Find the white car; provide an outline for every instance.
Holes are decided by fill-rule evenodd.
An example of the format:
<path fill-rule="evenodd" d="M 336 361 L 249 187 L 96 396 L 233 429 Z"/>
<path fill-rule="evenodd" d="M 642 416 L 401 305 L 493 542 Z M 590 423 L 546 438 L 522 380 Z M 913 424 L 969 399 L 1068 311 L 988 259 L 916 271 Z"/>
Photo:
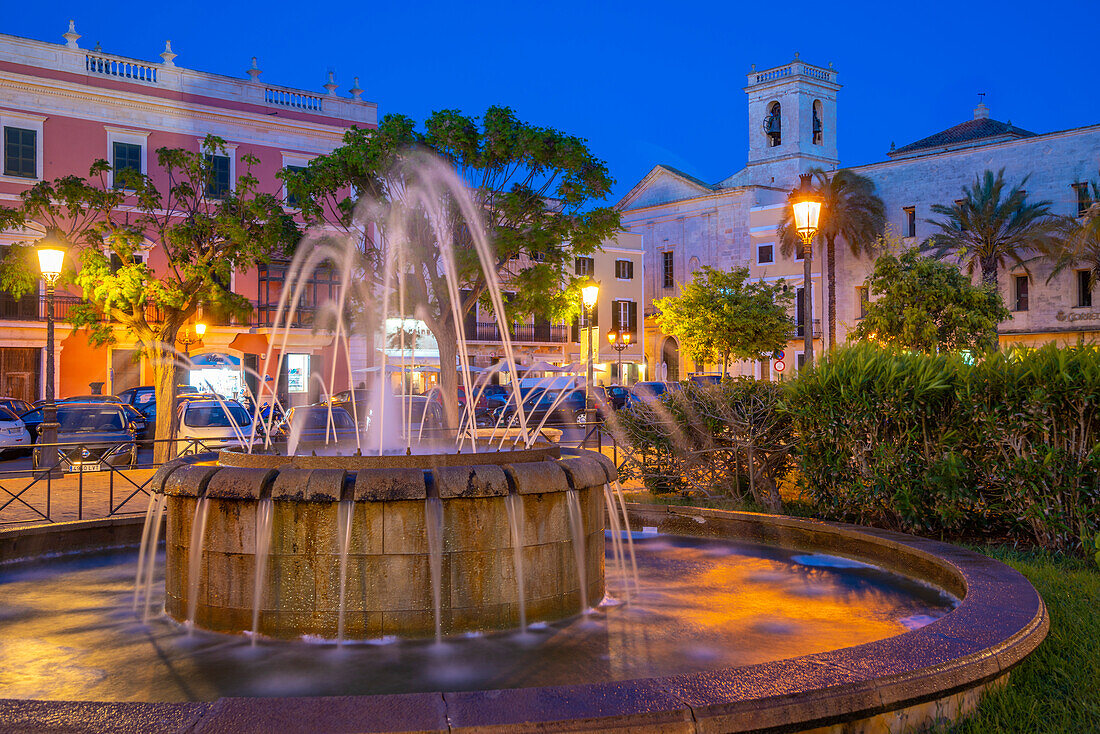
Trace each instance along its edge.
<path fill-rule="evenodd" d="M 0 406 L 0 457 L 6 458 L 29 449 L 33 443 L 30 434 L 22 420 L 7 408 Z"/>
<path fill-rule="evenodd" d="M 247 446 L 252 434 L 252 415 L 239 402 L 232 400 L 220 401 L 213 399 L 191 399 L 180 403 L 177 439 L 177 454 L 184 455 Z"/>

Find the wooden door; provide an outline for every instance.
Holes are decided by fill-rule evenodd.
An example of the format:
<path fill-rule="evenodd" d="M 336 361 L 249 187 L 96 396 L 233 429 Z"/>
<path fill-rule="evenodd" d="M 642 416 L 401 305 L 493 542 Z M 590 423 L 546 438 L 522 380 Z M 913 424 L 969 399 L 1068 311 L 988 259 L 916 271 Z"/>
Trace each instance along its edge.
<path fill-rule="evenodd" d="M 0 348 L 0 387 L 3 391 L 3 396 L 20 399 L 32 402 L 38 398 L 38 385 L 41 350 L 37 348 L 13 347 Z"/>
<path fill-rule="evenodd" d="M 112 370 L 111 389 L 113 394 L 117 395 L 121 392 L 132 387 L 137 387 L 141 385 L 140 376 L 139 350 L 125 349 L 113 349 L 111 353 L 112 361 Z"/>

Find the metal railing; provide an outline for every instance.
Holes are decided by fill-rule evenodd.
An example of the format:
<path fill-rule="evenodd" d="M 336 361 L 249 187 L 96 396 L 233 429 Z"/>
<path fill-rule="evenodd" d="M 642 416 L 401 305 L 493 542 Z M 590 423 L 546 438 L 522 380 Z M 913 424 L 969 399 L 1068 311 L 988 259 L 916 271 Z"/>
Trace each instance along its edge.
<path fill-rule="evenodd" d="M 532 342 L 565 343 L 570 341 L 571 333 L 571 327 L 559 324 L 512 324 L 509 333 L 510 340 L 514 342 Z M 478 322 L 473 330 L 473 334 L 467 333 L 467 339 L 471 341 L 480 341 L 497 342 L 501 341 L 501 331 L 498 324 L 493 322 Z"/>

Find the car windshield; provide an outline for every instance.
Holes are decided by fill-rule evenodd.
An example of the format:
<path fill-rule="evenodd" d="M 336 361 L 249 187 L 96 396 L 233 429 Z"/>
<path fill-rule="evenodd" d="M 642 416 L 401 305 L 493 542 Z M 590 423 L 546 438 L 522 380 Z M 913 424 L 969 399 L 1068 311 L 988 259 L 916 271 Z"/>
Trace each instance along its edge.
<path fill-rule="evenodd" d="M 230 427 L 234 424 L 239 427 L 252 425 L 249 414 L 240 406 L 236 404 L 228 404 L 224 407 L 219 404 L 202 404 L 188 403 L 184 421 L 187 426 L 207 428 L 215 428 Z"/>
<path fill-rule="evenodd" d="M 18 421 L 19 419 L 15 413 L 6 406 L 0 406 L 0 421 L 11 422 Z"/>
<path fill-rule="evenodd" d="M 124 430 L 125 424 L 122 411 L 115 406 L 103 405 L 88 405 L 77 404 L 70 406 L 59 406 L 57 413 L 60 433 L 98 432 L 119 431 Z"/>
<path fill-rule="evenodd" d="M 305 415 L 299 415 L 297 411 L 291 420 L 292 422 L 304 421 L 303 428 L 310 430 L 324 430 L 328 424 L 328 409 L 315 409 L 307 411 L 302 411 Z M 338 429 L 354 429 L 354 423 L 350 415 L 346 410 L 333 408 L 332 413 L 333 425 Z"/>
<path fill-rule="evenodd" d="M 635 386 L 634 393 L 636 394 L 658 396 L 665 392 L 665 387 L 664 383 L 650 382 L 639 383 Z"/>
<path fill-rule="evenodd" d="M 133 395 L 133 405 L 139 407 L 151 402 L 155 402 L 155 393 L 150 391 L 151 392 L 138 392 Z"/>

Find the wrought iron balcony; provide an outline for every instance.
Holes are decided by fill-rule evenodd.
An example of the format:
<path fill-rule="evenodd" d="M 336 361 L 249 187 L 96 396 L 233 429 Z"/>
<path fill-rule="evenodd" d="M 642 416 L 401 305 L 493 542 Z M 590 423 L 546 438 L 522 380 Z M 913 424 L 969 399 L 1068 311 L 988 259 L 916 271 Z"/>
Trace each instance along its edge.
<path fill-rule="evenodd" d="M 565 343 L 570 341 L 570 327 L 564 325 L 544 323 L 540 324 L 512 324 L 508 334 L 512 342 Z M 501 332 L 497 323 L 493 322 L 484 323 L 480 322 L 474 325 L 473 334 L 469 333 L 471 329 L 467 328 L 466 338 L 471 341 L 486 342 L 501 342 Z"/>

